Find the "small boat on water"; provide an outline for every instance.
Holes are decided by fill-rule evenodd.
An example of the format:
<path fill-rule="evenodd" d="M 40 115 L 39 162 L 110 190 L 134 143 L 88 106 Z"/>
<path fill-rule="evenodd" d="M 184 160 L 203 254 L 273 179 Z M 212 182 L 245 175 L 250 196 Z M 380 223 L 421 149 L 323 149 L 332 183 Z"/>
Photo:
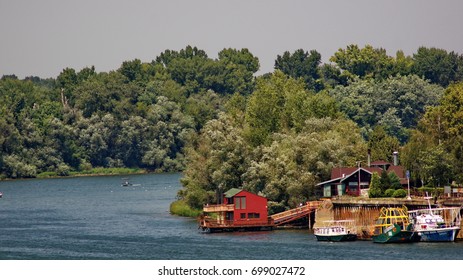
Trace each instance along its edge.
<path fill-rule="evenodd" d="M 450 242 L 454 241 L 460 230 L 461 219 L 459 207 L 431 208 L 430 201 L 431 197 L 425 197 L 428 201 L 428 209 L 422 209 L 409 211 L 409 217 L 414 225 L 414 230 L 420 237 L 420 241 L 431 242 Z"/>
<path fill-rule="evenodd" d="M 1 191 L 0 193 L 0 198 L 4 197 L 3 196 L 3 193 Z"/>
<path fill-rule="evenodd" d="M 132 186 L 132 182 L 131 184 L 127 179 L 126 181 L 122 182 L 121 186 L 124 187 L 128 187 Z"/>
<path fill-rule="evenodd" d="M 314 228 L 314 234 L 318 241 L 330 241 L 334 242 L 347 241 L 353 241 L 357 239 L 357 234 L 354 220 L 331 220 L 329 221 L 325 221 L 323 227 Z"/>
<path fill-rule="evenodd" d="M 401 207 L 384 207 L 380 210 L 380 214 L 374 226 L 374 232 L 372 236 L 373 242 L 378 243 L 403 243 L 419 241 L 419 237 L 413 229 L 413 224 L 409 222 L 408 210 L 405 205 Z"/>

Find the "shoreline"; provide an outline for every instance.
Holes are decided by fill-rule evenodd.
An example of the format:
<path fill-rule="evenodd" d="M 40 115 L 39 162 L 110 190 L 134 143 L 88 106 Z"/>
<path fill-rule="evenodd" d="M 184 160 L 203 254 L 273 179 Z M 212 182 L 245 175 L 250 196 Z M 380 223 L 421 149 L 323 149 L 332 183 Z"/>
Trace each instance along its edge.
<path fill-rule="evenodd" d="M 107 170 L 103 172 L 93 172 L 91 171 L 87 173 L 79 172 L 75 172 L 77 173 L 72 172 L 68 175 L 64 176 L 56 175 L 42 175 L 41 177 L 39 173 L 36 177 L 22 178 L 0 178 L 0 182 L 5 181 L 27 180 L 48 179 L 73 178 L 84 177 L 110 176 L 118 176 L 133 175 L 152 174 L 175 173 L 181 172 L 182 171 L 169 172 L 165 172 L 151 171 L 147 169 L 143 169 L 137 168 L 130 171 L 132 169 L 118 170 L 120 171 L 112 170 L 109 168 L 106 169 L 102 168 L 98 168 L 94 170 Z"/>

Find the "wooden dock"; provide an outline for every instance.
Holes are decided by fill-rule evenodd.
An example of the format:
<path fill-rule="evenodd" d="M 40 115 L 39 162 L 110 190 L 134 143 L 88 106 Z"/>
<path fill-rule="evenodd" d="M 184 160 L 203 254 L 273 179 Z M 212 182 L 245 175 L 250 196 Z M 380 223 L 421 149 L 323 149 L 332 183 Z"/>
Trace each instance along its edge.
<path fill-rule="evenodd" d="M 302 218 L 306 216 L 309 216 L 311 213 L 316 211 L 320 205 L 321 205 L 322 201 L 310 201 L 306 203 L 306 204 L 293 209 L 278 213 L 270 216 L 276 226 L 280 226 L 288 223 Z"/>
<path fill-rule="evenodd" d="M 415 198 L 410 200 L 404 199 L 381 198 L 375 199 L 355 197 L 341 197 L 343 198 L 328 199 L 323 202 L 318 209 L 315 215 L 315 227 L 327 220 L 354 220 L 359 234 L 358 239 L 370 239 L 373 231 L 373 226 L 374 222 L 379 215 L 380 209 L 383 207 L 395 207 L 404 205 L 410 210 L 423 209 L 428 208 L 427 201 L 422 198 Z M 432 204 L 433 207 L 460 207 L 460 214 L 462 210 L 463 199 L 455 200 L 441 199 Z M 463 232 L 462 229 L 456 239 L 463 239 Z"/>

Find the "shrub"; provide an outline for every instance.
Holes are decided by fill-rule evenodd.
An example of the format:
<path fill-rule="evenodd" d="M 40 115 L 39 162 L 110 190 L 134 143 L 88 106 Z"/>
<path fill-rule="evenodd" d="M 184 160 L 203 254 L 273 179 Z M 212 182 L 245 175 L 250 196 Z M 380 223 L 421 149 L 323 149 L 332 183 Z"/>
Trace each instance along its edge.
<path fill-rule="evenodd" d="M 407 196 L 407 191 L 403 189 L 397 189 L 399 190 L 395 190 L 392 196 L 392 197 L 397 198 L 403 198 Z"/>
<path fill-rule="evenodd" d="M 177 200 L 179 201 L 174 201 L 170 206 L 170 213 L 176 215 L 188 217 L 197 217 L 201 214 L 202 210 L 196 209 L 191 208 L 184 200 Z"/>
<path fill-rule="evenodd" d="M 385 192 L 384 196 L 387 197 L 393 197 L 393 195 L 396 190 L 394 189 L 387 189 Z"/>

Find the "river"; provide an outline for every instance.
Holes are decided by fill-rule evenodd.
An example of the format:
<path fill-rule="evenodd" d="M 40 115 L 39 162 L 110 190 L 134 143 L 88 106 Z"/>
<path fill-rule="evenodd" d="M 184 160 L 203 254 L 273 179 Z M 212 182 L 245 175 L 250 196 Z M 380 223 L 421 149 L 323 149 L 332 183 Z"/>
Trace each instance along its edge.
<path fill-rule="evenodd" d="M 224 233 L 207 234 L 199 233 L 195 219 L 174 216 L 169 213 L 169 204 L 175 200 L 177 191 L 181 188 L 180 182 L 181 174 L 149 174 L 145 175 L 131 175 L 130 180 L 135 186 L 121 187 L 122 176 L 87 177 L 4 181 L 0 182 L 0 192 L 4 193 L 0 201 L 0 259 L 21 260 L 91 260 L 95 259 L 112 260 L 239 260 L 247 259 L 272 260 L 426 260 L 463 259 L 463 242 L 445 243 L 379 244 L 366 241 L 335 243 L 317 242 L 313 234 L 307 230 L 279 230 L 264 232 Z"/>

